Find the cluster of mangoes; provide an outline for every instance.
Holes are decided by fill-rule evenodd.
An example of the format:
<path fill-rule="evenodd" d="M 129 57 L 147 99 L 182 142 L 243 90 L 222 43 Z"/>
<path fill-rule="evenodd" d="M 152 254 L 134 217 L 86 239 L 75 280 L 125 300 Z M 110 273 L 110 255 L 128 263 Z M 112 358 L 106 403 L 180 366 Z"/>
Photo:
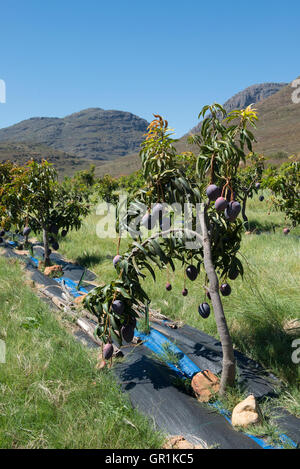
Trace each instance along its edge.
<path fill-rule="evenodd" d="M 215 207 L 217 212 L 224 212 L 227 220 L 231 222 L 235 220 L 238 216 L 241 210 L 241 206 L 239 202 L 234 200 L 229 201 L 224 197 L 222 195 L 222 191 L 219 187 L 214 184 L 212 184 L 207 187 L 206 192 L 208 199 L 215 202 Z"/>

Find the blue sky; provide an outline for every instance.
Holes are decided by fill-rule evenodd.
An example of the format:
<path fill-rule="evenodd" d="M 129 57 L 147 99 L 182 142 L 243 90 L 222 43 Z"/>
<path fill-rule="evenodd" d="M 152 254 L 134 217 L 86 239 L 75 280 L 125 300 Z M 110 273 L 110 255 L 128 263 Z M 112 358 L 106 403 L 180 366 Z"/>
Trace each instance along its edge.
<path fill-rule="evenodd" d="M 215 101 L 222 103 L 237 92 L 252 84 L 270 81 L 289 82 L 299 76 L 299 27 L 300 1 L 254 0 L 250 2 L 233 1 L 169 0 L 154 1 L 134 0 L 83 0 L 12 0 L 1 3 L 0 50 L 0 79 L 5 80 L 7 89 L 6 104 L 0 104 L 0 128 L 34 116 L 62 116 L 90 107 L 127 110 L 151 121 L 152 113 L 159 113 L 169 120 L 170 126 L 176 129 L 176 135 L 180 136 L 197 123 L 197 116 L 202 106 Z"/>

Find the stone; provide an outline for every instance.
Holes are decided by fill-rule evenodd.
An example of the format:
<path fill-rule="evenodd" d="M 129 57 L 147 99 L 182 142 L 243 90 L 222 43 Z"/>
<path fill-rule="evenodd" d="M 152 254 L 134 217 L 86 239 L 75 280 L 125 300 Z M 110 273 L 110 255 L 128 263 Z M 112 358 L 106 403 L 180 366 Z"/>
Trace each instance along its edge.
<path fill-rule="evenodd" d="M 96 369 L 100 370 L 105 368 L 106 366 L 106 361 L 101 358 L 102 359 L 98 361 L 96 365 Z"/>
<path fill-rule="evenodd" d="M 58 265 L 54 265 L 52 266 L 46 267 L 44 271 L 44 275 L 49 276 L 55 274 L 56 272 L 60 274 L 62 271 L 62 266 Z"/>
<path fill-rule="evenodd" d="M 141 344 L 143 342 L 142 339 L 141 339 L 138 337 L 134 337 L 131 343 L 135 345 Z"/>
<path fill-rule="evenodd" d="M 88 294 L 84 294 L 80 296 L 79 296 L 74 299 L 74 303 L 77 305 L 83 304 L 82 303 L 84 299 L 87 295 Z"/>
<path fill-rule="evenodd" d="M 165 443 L 163 447 L 163 449 L 170 449 L 168 450 L 175 449 L 204 449 L 202 445 L 197 445 L 195 446 L 188 441 L 182 436 L 171 436 Z"/>
<path fill-rule="evenodd" d="M 288 320 L 284 323 L 283 328 L 287 334 L 292 335 L 299 335 L 300 337 L 300 320 L 298 319 L 291 319 L 293 320 Z"/>
<path fill-rule="evenodd" d="M 192 380 L 191 385 L 197 397 L 198 401 L 203 402 L 208 402 L 214 394 L 218 393 L 220 387 L 220 383 L 219 378 L 212 373 L 212 372 L 208 370 L 203 371 L 198 373 L 194 376 Z"/>
<path fill-rule="evenodd" d="M 232 426 L 248 427 L 247 426 L 260 423 L 262 419 L 262 415 L 260 409 L 254 396 L 255 395 L 249 395 L 246 399 L 241 402 L 233 409 L 232 416 Z"/>

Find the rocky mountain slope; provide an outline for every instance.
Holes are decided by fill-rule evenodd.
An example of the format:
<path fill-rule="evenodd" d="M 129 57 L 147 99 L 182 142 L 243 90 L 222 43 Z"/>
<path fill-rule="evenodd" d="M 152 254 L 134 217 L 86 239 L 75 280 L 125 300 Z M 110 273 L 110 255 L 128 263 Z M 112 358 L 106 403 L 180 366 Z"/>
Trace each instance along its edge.
<path fill-rule="evenodd" d="M 225 102 L 223 106 L 227 112 L 229 112 L 235 109 L 243 109 L 251 104 L 255 104 L 273 95 L 287 85 L 287 83 L 264 83 L 262 84 L 256 84 L 249 87 L 239 92 Z M 189 133 L 193 134 L 198 132 L 201 127 L 201 123 L 200 123 L 193 127 Z"/>
<path fill-rule="evenodd" d="M 300 103 L 293 102 L 292 97 L 295 89 L 289 84 L 273 95 L 256 104 L 259 119 L 256 132 L 257 142 L 254 149 L 266 155 L 272 155 L 281 154 L 282 157 L 294 154 L 300 154 Z"/>
<path fill-rule="evenodd" d="M 40 144 L 66 153 L 81 158 L 100 160 L 111 160 L 131 154 L 139 150 L 139 146 L 148 125 L 147 121 L 131 113 L 113 110 L 105 110 L 98 108 L 89 108 L 62 118 L 55 118 L 41 117 L 28 119 L 12 126 L 0 130 L 0 142 L 22 142 L 28 144 Z"/>

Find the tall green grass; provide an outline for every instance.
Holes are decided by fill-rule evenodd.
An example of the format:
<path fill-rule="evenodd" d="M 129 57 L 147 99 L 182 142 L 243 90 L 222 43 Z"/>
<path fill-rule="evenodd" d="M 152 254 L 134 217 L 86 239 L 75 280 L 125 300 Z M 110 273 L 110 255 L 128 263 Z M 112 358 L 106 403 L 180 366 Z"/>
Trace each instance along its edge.
<path fill-rule="evenodd" d="M 147 420 L 131 407 L 127 398 L 118 387 L 112 373 L 106 371 L 96 372 L 96 352 L 87 349 L 75 340 L 68 331 L 70 323 L 55 315 L 49 308 L 24 282 L 24 275 L 19 264 L 0 258 L 0 338 L 5 341 L 7 349 L 6 364 L 0 363 L 0 448 L 9 448 L 160 448 L 162 444 L 162 436 L 154 431 Z"/>

